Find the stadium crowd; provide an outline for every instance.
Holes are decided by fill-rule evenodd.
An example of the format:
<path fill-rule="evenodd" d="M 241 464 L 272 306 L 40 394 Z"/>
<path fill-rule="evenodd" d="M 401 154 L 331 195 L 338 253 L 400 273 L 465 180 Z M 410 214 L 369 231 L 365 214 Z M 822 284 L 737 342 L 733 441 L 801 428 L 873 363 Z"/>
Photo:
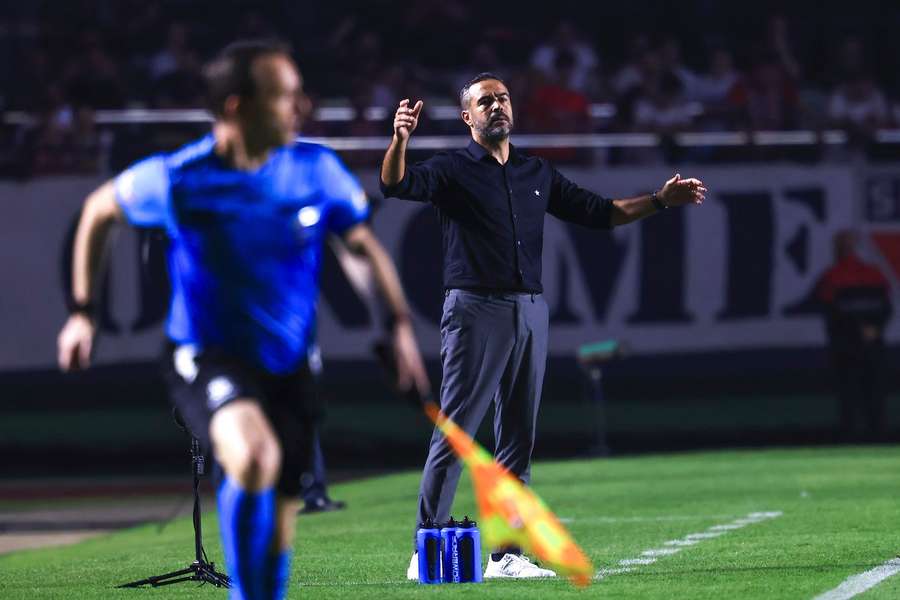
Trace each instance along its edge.
<path fill-rule="evenodd" d="M 170 149 L 206 126 L 106 127 L 95 123 L 95 110 L 132 108 L 195 108 L 204 106 L 201 68 L 214 49 L 237 37 L 279 37 L 291 42 L 317 107 L 340 105 L 351 109 L 346 120 L 309 120 L 304 133 L 318 135 L 386 135 L 397 97 L 425 98 L 430 105 L 454 105 L 458 86 L 476 71 L 494 71 L 506 79 L 517 107 L 516 131 L 542 133 L 655 132 L 667 139 L 673 132 L 844 128 L 855 146 L 867 149 L 876 129 L 900 126 L 900 43 L 892 33 L 900 23 L 900 5 L 878 2 L 855 5 L 801 2 L 743 7 L 693 0 L 662 9 L 648 0 L 631 1 L 628 8 L 560 1 L 536 14 L 504 0 L 487 8 L 462 0 L 441 0 L 305 3 L 276 0 L 264 3 L 167 0 L 75 0 L 63 3 L 46 0 L 0 9 L 0 49 L 11 59 L 0 65 L 0 112 L 21 111 L 33 118 L 5 123 L 0 139 L 0 173 L 6 176 L 103 171 L 123 166 L 149 148 Z M 709 157 L 700 149 L 687 155 L 663 143 L 662 147 L 605 154 L 609 161 L 642 162 Z M 458 118 L 422 120 L 422 133 L 460 133 Z M 558 151 L 557 161 L 583 160 L 577 151 Z M 373 162 L 362 152 L 349 162 Z"/>

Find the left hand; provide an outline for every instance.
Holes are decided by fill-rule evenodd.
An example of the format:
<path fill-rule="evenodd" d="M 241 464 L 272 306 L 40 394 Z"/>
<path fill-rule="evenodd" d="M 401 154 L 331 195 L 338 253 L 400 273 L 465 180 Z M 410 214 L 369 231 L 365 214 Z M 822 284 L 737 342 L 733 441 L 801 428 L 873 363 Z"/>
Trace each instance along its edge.
<path fill-rule="evenodd" d="M 676 207 L 688 204 L 701 204 L 705 198 L 706 188 L 701 180 L 694 178 L 682 179 L 680 174 L 676 173 L 671 179 L 666 182 L 662 188 L 657 194 L 658 199 L 669 207 Z"/>
<path fill-rule="evenodd" d="M 400 320 L 395 324 L 393 334 L 393 347 L 395 355 L 395 362 L 397 369 L 397 387 L 402 392 L 407 392 L 415 388 L 421 397 L 427 396 L 430 392 L 430 384 L 411 324 L 408 320 Z"/>

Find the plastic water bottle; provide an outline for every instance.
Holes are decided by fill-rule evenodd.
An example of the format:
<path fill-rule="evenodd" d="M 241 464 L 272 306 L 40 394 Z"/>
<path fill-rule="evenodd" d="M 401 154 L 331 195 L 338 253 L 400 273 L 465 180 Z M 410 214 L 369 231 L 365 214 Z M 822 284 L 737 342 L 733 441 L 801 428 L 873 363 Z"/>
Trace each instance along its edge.
<path fill-rule="evenodd" d="M 459 574 L 459 582 L 483 582 L 483 577 L 481 566 L 481 553 L 480 534 L 476 522 L 470 520 L 467 515 L 462 522 L 457 523 L 457 547 Z"/>
<path fill-rule="evenodd" d="M 416 546 L 418 558 L 418 570 L 419 582 L 425 584 L 442 584 L 441 573 L 441 532 L 433 523 L 430 519 L 420 525 L 416 537 Z"/>
<path fill-rule="evenodd" d="M 458 523 L 451 516 L 449 521 L 440 529 L 442 557 L 441 563 L 442 567 L 442 578 L 445 583 L 460 583 L 460 568 L 458 547 L 459 535 Z"/>

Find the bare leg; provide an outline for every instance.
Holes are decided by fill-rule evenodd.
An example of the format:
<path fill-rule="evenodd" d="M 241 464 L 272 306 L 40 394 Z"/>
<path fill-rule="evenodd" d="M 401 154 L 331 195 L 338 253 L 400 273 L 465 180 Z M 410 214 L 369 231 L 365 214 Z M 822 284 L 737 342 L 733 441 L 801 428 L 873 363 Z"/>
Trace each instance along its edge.
<path fill-rule="evenodd" d="M 210 425 L 210 431 L 215 456 L 227 475 L 248 492 L 255 492 L 272 487 L 275 483 L 280 472 L 281 462 L 281 450 L 271 425 L 257 401 L 242 398 L 231 402 L 213 415 Z"/>
<path fill-rule="evenodd" d="M 226 475 L 218 494 L 220 528 L 227 567 L 233 583 L 232 597 L 243 599 L 265 599 L 282 597 L 285 585 L 275 586 L 276 573 L 287 573 L 279 554 L 272 552 L 280 532 L 274 488 L 281 469 L 281 448 L 270 423 L 257 402 L 248 398 L 241 398 L 226 405 L 214 414 L 210 424 L 210 431 L 215 455 Z M 286 582 L 286 577 L 276 579 Z"/>

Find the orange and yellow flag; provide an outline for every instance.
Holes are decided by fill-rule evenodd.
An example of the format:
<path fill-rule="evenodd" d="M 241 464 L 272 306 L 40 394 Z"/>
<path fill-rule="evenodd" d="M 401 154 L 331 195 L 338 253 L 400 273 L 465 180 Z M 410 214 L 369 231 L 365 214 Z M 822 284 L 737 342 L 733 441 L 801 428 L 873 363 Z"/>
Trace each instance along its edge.
<path fill-rule="evenodd" d="M 495 548 L 512 545 L 518 546 L 579 586 L 588 586 L 592 579 L 593 569 L 591 562 L 542 500 L 491 457 L 489 453 L 461 429 L 431 401 L 425 404 L 426 413 L 446 437 L 454 451 L 470 470 L 480 517 L 480 527 L 485 546 Z"/>

